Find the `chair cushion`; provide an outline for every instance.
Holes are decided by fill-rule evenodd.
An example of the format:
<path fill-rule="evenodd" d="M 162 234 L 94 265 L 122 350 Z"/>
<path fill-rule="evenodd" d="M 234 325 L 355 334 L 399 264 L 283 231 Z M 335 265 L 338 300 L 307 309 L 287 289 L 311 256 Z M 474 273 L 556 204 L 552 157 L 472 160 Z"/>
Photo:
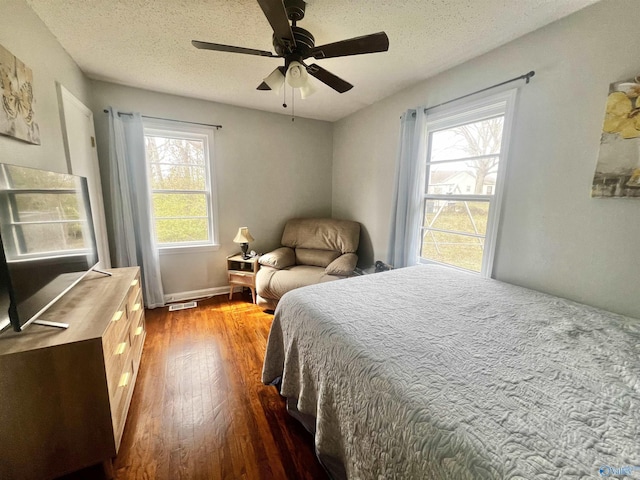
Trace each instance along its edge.
<path fill-rule="evenodd" d="M 302 248 L 322 250 L 333 250 L 343 253 L 353 253 L 357 251 L 360 233 L 360 224 L 354 221 L 333 219 L 294 219 L 290 220 L 286 223 L 282 238 L 281 245 L 293 248 Z"/>
<path fill-rule="evenodd" d="M 295 250 L 295 263 L 299 265 L 309 265 L 321 267 L 326 267 L 330 264 L 337 258 L 340 256 L 340 252 L 332 250 L 323 250 L 298 247 Z"/>
<path fill-rule="evenodd" d="M 261 265 L 268 266 L 280 269 L 286 268 L 295 265 L 296 261 L 296 256 L 293 249 L 286 247 L 282 247 L 263 255 L 259 258 L 259 262 Z"/>
<path fill-rule="evenodd" d="M 325 268 L 315 266 L 299 265 L 290 268 L 279 270 L 271 267 L 265 266 L 260 269 L 256 277 L 256 288 L 260 296 L 265 299 L 278 300 L 287 292 L 293 289 L 327 281 L 338 280 L 340 277 L 325 274 Z"/>
<path fill-rule="evenodd" d="M 358 258 L 356 254 L 352 253 L 347 253 L 337 258 L 326 267 L 325 273 L 329 275 L 344 276 L 349 276 L 353 275 L 357 262 Z"/>

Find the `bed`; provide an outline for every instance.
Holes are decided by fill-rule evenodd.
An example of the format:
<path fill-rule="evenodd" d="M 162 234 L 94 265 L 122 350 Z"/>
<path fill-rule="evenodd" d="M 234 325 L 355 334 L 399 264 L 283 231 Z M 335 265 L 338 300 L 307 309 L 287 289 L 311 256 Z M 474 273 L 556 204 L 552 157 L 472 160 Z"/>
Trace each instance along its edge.
<path fill-rule="evenodd" d="M 262 376 L 263 383 L 277 385 L 287 402 L 287 409 L 314 434 L 317 455 L 333 478 L 371 479 L 386 478 L 473 479 L 584 478 L 598 476 L 600 468 L 640 468 L 640 321 L 520 287 L 437 266 L 418 266 L 301 288 L 287 293 L 278 305 L 269 336 Z"/>

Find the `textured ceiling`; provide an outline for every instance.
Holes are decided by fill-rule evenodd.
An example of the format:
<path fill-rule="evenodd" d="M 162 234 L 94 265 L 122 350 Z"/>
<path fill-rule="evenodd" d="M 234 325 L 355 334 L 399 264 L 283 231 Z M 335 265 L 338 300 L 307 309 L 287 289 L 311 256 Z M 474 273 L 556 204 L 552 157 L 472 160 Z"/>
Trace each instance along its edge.
<path fill-rule="evenodd" d="M 291 112 L 282 108 L 282 96 L 255 90 L 265 76 L 282 63 L 282 59 L 200 50 L 190 45 L 192 39 L 272 51 L 270 27 L 256 0 L 26 0 L 88 77 L 136 87 L 280 113 Z M 389 52 L 341 58 L 318 60 L 318 64 L 354 85 L 352 90 L 341 95 L 313 78 L 319 90 L 307 100 L 295 100 L 295 116 L 335 121 L 400 90 L 481 54 L 598 1 L 593 0 L 310 0 L 307 5 L 306 16 L 298 25 L 312 32 L 318 45 L 385 30 L 390 40 Z"/>

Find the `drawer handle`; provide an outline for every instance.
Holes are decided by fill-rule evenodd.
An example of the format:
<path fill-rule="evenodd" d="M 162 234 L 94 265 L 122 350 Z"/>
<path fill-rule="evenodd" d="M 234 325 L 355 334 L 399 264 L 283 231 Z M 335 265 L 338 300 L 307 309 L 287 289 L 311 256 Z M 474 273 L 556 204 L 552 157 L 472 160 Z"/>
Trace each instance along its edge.
<path fill-rule="evenodd" d="M 135 336 L 138 336 L 142 334 L 144 330 L 145 329 L 141 326 L 138 326 L 135 332 Z"/>
<path fill-rule="evenodd" d="M 124 313 L 124 311 L 118 311 L 113 315 L 112 320 L 112 322 L 116 322 L 120 320 L 122 317 Z"/>
<path fill-rule="evenodd" d="M 138 280 L 136 279 L 131 282 L 131 286 L 134 287 L 138 284 Z"/>
<path fill-rule="evenodd" d="M 133 312 L 140 310 L 141 306 L 141 303 L 136 303 L 133 308 L 132 311 L 135 311 Z"/>
<path fill-rule="evenodd" d="M 114 351 L 114 355 L 122 355 L 126 349 L 127 343 L 125 342 L 123 342 L 117 345 L 119 346 L 117 347 L 115 353 Z"/>
<path fill-rule="evenodd" d="M 125 373 L 121 375 L 120 381 L 118 386 L 121 387 L 125 387 L 128 385 L 131 375 L 130 371 Z"/>

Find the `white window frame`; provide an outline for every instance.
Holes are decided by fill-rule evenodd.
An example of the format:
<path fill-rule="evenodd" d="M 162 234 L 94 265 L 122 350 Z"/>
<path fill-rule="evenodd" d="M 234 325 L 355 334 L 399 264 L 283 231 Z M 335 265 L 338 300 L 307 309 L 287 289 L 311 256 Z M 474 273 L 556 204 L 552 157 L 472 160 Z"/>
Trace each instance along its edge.
<path fill-rule="evenodd" d="M 205 188 L 203 192 L 207 199 L 207 213 L 209 228 L 209 240 L 167 244 L 156 244 L 158 250 L 161 255 L 170 254 L 195 253 L 218 250 L 220 247 L 218 233 L 218 205 L 215 170 L 213 157 L 214 137 L 214 129 L 209 127 L 168 120 L 150 119 L 143 118 L 144 135 L 167 137 L 173 137 L 181 139 L 189 139 L 203 141 L 205 152 Z M 157 239 L 155 228 L 155 218 L 153 210 L 153 196 L 154 191 L 148 181 L 148 194 L 154 239 Z M 147 177 L 151 178 L 150 164 L 147 160 L 145 151 L 145 157 Z M 181 191 L 170 191 L 175 194 Z M 189 189 L 189 193 L 194 191 Z"/>
<path fill-rule="evenodd" d="M 509 90 L 470 101 L 466 99 L 428 112 L 425 132 L 427 145 L 431 133 L 480 120 L 492 116 L 504 115 L 502 138 L 496 182 L 493 195 L 489 199 L 489 209 L 480 276 L 488 278 L 492 278 L 497 237 L 499 232 L 509 150 L 517 92 L 517 88 Z M 423 168 L 425 172 L 421 207 L 423 220 L 426 200 L 470 201 L 477 200 L 487 201 L 487 195 L 462 194 L 452 195 L 425 194 L 429 179 L 428 157 L 425 156 Z M 452 265 L 421 257 L 422 241 L 424 230 L 421 220 L 419 231 L 420 238 L 418 256 L 418 263 L 427 264 L 437 264 L 475 274 L 475 272 Z"/>

